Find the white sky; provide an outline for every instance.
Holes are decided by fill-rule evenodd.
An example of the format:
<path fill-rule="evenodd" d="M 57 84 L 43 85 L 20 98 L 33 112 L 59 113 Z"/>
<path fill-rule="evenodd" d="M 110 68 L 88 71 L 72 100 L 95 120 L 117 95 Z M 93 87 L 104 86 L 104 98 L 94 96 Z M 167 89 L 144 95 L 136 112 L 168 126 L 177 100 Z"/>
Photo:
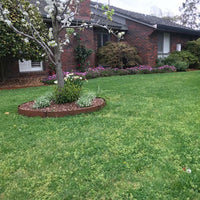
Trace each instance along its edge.
<path fill-rule="evenodd" d="M 92 0 L 101 3 L 108 4 L 108 1 L 110 1 L 110 4 L 117 7 L 124 9 L 141 13 L 146 14 L 152 14 L 153 12 L 159 14 L 160 8 L 162 11 L 162 13 L 167 13 L 170 15 L 175 15 L 179 14 L 179 8 L 185 0 Z"/>

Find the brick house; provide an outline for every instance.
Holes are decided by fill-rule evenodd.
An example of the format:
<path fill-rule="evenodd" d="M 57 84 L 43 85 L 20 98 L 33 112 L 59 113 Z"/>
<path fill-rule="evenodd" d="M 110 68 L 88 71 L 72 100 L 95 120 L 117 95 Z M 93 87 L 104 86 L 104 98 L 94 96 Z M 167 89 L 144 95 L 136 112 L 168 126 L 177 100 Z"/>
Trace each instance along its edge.
<path fill-rule="evenodd" d="M 89 22 L 97 22 L 102 25 L 106 25 L 117 31 L 125 31 L 124 41 L 126 41 L 130 44 L 136 47 L 143 61 L 144 65 L 154 66 L 157 58 L 168 56 L 170 52 L 177 50 L 181 51 L 181 48 L 187 41 L 196 39 L 200 36 L 200 32 L 171 22 L 165 19 L 133 12 L 111 6 L 115 11 L 112 22 L 107 20 L 101 9 L 101 4 L 88 0 L 84 0 L 81 4 L 81 8 L 79 16 L 76 18 L 75 23 L 84 21 Z M 99 47 L 103 46 L 108 40 L 117 41 L 117 39 L 108 33 L 108 31 L 95 25 L 93 28 L 85 29 L 84 31 L 80 32 L 82 41 L 88 48 L 93 49 L 93 54 L 89 58 L 90 66 L 97 66 L 95 55 Z M 12 77 L 15 76 L 24 76 L 28 74 L 36 74 L 47 73 L 47 66 L 45 63 L 29 61 L 20 62 L 20 61 L 13 64 L 8 70 L 8 76 Z M 74 55 L 74 49 L 78 42 L 73 38 L 70 44 L 65 47 L 62 55 L 63 71 L 75 70 L 76 66 Z M 40 5 L 44 20 L 48 21 L 43 10 L 45 1 L 42 1 Z M 36 0 L 30 0 L 30 2 L 36 2 Z"/>

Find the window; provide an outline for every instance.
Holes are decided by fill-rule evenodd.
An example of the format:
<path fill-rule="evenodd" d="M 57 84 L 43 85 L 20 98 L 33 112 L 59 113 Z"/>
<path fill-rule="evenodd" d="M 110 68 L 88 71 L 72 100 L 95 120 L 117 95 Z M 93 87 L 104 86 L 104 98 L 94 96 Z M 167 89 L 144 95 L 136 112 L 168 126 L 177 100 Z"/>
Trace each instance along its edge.
<path fill-rule="evenodd" d="M 40 69 L 41 65 L 41 62 L 35 61 L 31 61 L 31 67 L 34 68 L 38 68 L 39 67 Z"/>
<path fill-rule="evenodd" d="M 110 39 L 110 35 L 107 33 L 98 33 L 97 36 L 97 42 L 98 48 L 103 47 L 101 46 L 105 46 L 106 42 L 108 42 Z"/>
<path fill-rule="evenodd" d="M 168 33 L 159 33 L 158 38 L 158 58 L 163 58 L 168 56 L 170 52 L 170 34 Z"/>
<path fill-rule="evenodd" d="M 181 44 L 176 44 L 176 51 L 181 51 Z"/>
<path fill-rule="evenodd" d="M 39 71 L 43 71 L 43 63 L 41 62 L 36 61 L 32 61 L 28 60 L 29 61 L 24 60 L 23 61 L 19 61 L 19 71 L 22 72 L 30 72 Z"/>

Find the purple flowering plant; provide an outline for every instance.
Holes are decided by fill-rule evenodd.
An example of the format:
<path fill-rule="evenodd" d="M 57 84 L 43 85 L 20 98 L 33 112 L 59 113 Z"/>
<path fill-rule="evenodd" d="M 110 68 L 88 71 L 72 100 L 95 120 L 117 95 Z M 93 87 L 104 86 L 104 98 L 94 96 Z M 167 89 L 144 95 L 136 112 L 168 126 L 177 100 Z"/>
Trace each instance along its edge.
<path fill-rule="evenodd" d="M 125 75 L 142 74 L 161 73 L 163 73 L 176 72 L 176 68 L 174 66 L 170 66 L 166 65 L 156 68 L 150 67 L 152 66 L 140 65 L 142 66 L 137 66 L 124 69 L 115 68 L 111 68 L 107 67 L 105 68 L 101 66 L 94 68 L 89 68 L 84 72 L 73 72 L 73 75 L 74 76 L 70 76 L 70 74 L 72 75 L 72 73 L 68 72 L 63 72 L 65 80 L 70 77 L 70 78 L 75 77 L 80 77 L 81 80 L 95 78 L 99 77 L 103 77 L 117 75 Z M 53 75 L 43 79 L 42 82 L 46 84 L 55 84 L 53 83 L 57 80 L 56 75 L 56 74 Z"/>

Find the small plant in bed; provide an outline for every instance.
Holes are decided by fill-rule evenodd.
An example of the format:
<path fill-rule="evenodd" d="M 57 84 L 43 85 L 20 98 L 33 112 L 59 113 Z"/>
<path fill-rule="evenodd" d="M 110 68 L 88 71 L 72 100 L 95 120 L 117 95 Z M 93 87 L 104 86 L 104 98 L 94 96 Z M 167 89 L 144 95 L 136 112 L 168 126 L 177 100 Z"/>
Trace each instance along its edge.
<path fill-rule="evenodd" d="M 80 107 L 88 107 L 92 105 L 94 98 L 95 100 L 96 94 L 93 92 L 85 92 L 81 94 L 83 83 L 83 78 L 80 76 L 72 74 L 74 73 L 69 73 L 68 75 L 67 73 L 64 79 L 65 83 L 63 88 L 60 88 L 56 87 L 53 93 L 45 93 L 47 94 L 41 96 L 35 100 L 32 108 L 37 109 L 48 107 L 52 104 L 50 103 L 58 104 L 62 104 L 76 102 L 76 104 Z M 57 80 L 56 81 L 55 79 L 54 84 L 57 84 Z"/>
<path fill-rule="evenodd" d="M 90 91 L 91 92 L 87 92 L 83 94 L 82 94 L 76 102 L 76 104 L 80 107 L 87 107 L 91 106 L 94 99 L 95 99 L 96 95 L 95 93 Z"/>
<path fill-rule="evenodd" d="M 79 98 L 82 88 L 83 83 L 82 78 L 82 77 L 75 75 L 72 72 L 71 74 L 67 74 L 64 79 L 64 81 L 65 83 L 63 88 L 61 88 L 57 87 L 54 92 L 55 102 L 55 103 L 60 104 L 75 102 Z M 57 81 L 54 82 L 57 84 Z"/>
<path fill-rule="evenodd" d="M 45 95 L 41 96 L 34 101 L 33 108 L 36 109 L 44 108 L 50 106 L 51 102 L 53 101 L 54 97 L 53 93 L 46 93 Z"/>

